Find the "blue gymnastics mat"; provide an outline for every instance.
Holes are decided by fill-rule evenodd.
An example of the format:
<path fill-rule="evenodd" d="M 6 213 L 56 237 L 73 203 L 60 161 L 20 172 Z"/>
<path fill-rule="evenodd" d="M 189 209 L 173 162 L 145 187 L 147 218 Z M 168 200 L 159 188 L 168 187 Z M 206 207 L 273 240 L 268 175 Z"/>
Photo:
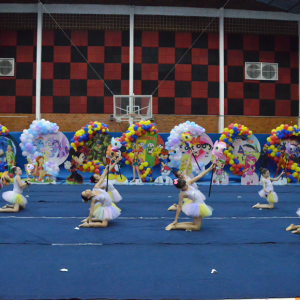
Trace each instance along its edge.
<path fill-rule="evenodd" d="M 295 212 L 300 207 L 299 186 L 279 186 L 274 188 L 280 197 L 273 210 L 264 210 L 252 209 L 253 204 L 266 202 L 256 194 L 262 187 L 234 186 L 213 186 L 211 195 L 205 202 L 214 209 L 212 216 L 203 220 L 200 232 L 172 231 L 168 232 L 163 229 L 175 219 L 175 212 L 168 212 L 167 208 L 178 201 L 178 190 L 172 186 L 116 186 L 124 199 L 117 205 L 122 209 L 120 218 L 109 222 L 108 228 L 85 228 L 75 229 L 83 218 L 88 217 L 89 205 L 81 202 L 80 192 L 92 186 L 32 185 L 29 195 L 25 189 L 23 194 L 28 196 L 28 204 L 24 210 L 14 214 L 0 214 L 0 249 L 1 253 L 0 274 L 0 299 L 177 299 L 272 298 L 300 296 L 299 273 L 299 257 L 300 235 L 294 235 L 284 229 L 292 223 L 300 225 L 300 220 Z M 192 220 L 181 213 L 179 222 L 186 222 Z M 202 191 L 207 197 L 209 186 L 199 186 Z M 65 267 L 69 272 L 58 272 Z M 9 186 L 4 188 L 2 192 L 13 188 Z M 211 269 L 216 269 L 218 273 L 212 274 Z M 2 200 L 1 207 L 6 203 Z"/>

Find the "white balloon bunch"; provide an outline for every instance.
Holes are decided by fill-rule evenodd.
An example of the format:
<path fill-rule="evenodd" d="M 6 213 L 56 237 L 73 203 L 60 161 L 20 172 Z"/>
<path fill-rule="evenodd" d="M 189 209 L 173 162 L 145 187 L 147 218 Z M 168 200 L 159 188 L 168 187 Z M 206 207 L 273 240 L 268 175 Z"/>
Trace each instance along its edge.
<path fill-rule="evenodd" d="M 36 140 L 38 139 L 40 135 L 57 133 L 59 130 L 59 128 L 56 123 L 52 123 L 43 119 L 39 121 L 35 120 L 33 121 L 28 130 L 23 130 L 23 133 L 22 133 L 20 138 L 21 142 L 19 145 L 22 151 L 22 155 L 25 156 L 32 162 L 34 161 L 36 157 L 41 156 L 42 156 L 42 153 L 40 153 L 35 145 Z"/>
<path fill-rule="evenodd" d="M 171 131 L 167 141 L 165 145 L 167 149 L 171 151 L 176 151 L 170 153 L 170 157 L 169 157 L 171 161 L 170 165 L 174 168 L 179 168 L 180 164 L 180 160 L 184 152 L 188 152 L 190 149 L 190 143 L 191 139 L 196 138 L 204 133 L 205 129 L 194 122 L 187 121 L 184 123 L 174 127 Z M 200 171 L 194 159 L 193 158 L 192 163 L 193 171 Z"/>
<path fill-rule="evenodd" d="M 58 177 L 59 171 L 60 170 L 58 165 L 50 161 L 46 162 L 45 162 L 43 166 L 44 169 L 47 173 L 48 174 L 52 175 L 54 177 Z"/>

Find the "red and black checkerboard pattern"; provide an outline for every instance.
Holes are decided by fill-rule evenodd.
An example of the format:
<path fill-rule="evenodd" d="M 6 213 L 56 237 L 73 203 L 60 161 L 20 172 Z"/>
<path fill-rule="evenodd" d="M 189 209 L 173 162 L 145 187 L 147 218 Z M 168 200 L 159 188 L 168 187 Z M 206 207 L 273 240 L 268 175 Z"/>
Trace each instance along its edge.
<path fill-rule="evenodd" d="M 153 95 L 153 113 L 158 114 L 218 114 L 218 104 L 219 100 L 218 87 L 219 76 L 218 65 L 218 44 L 219 38 L 217 34 L 203 34 L 199 37 L 199 33 L 171 32 L 141 32 L 135 31 L 135 38 L 134 61 L 134 88 L 135 94 Z M 192 49 L 188 50 L 193 43 Z M 173 66 L 178 63 L 175 68 Z"/>
<path fill-rule="evenodd" d="M 134 47 L 134 94 L 139 95 L 153 95 L 153 112 L 157 114 L 218 115 L 219 111 L 219 34 L 207 33 L 175 32 L 135 31 Z M 225 114 L 238 115 L 295 116 L 298 111 L 298 37 L 280 36 L 266 36 L 225 34 Z M 110 92 L 77 50 L 60 30 L 43 30 L 41 108 L 42 113 L 113 113 L 113 99 Z M 16 59 L 15 78 L 3 77 L 0 80 L 0 110 L 4 113 L 35 113 L 36 32 L 32 30 L 2 31 L 0 33 L 0 57 L 12 57 Z M 120 94 L 125 95 L 129 93 L 129 31 L 67 30 L 65 32 L 115 95 Z M 275 62 L 279 64 L 279 81 L 253 81 L 245 80 L 245 62 Z M 188 51 L 193 42 L 193 47 Z"/>
<path fill-rule="evenodd" d="M 114 94 L 129 94 L 129 31 L 122 31 L 66 30 L 65 32 L 77 47 L 73 46 L 63 32 L 59 30 L 43 30 L 41 90 L 41 113 L 113 113 L 113 100 L 111 92 L 106 88 L 98 75 L 102 78 Z M 12 113 L 35 113 L 36 42 L 36 33 L 32 30 L 18 30 L 16 31 L 0 31 L 0 58 L 8 57 L 16 59 L 15 77 L 1 77 L 0 82 L 0 90 L 1 112 Z M 86 58 L 92 67 L 87 64 L 84 58 Z"/>
<path fill-rule="evenodd" d="M 273 116 L 298 116 L 299 99 L 298 86 L 298 38 L 293 36 L 269 36 L 243 35 L 227 34 L 225 41 L 225 58 L 227 58 L 225 70 L 226 91 L 225 96 L 227 98 L 225 102 L 225 114 L 232 115 Z M 245 80 L 245 62 L 255 62 L 278 63 L 278 81 L 262 81 Z"/>

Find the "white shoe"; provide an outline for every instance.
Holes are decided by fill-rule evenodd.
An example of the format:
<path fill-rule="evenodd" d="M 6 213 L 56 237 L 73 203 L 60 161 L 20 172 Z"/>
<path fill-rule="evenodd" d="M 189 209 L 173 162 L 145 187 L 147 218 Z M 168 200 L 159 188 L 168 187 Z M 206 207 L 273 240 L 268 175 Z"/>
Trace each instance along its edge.
<path fill-rule="evenodd" d="M 143 185 L 143 183 L 141 179 L 138 179 L 136 184 L 139 185 Z"/>

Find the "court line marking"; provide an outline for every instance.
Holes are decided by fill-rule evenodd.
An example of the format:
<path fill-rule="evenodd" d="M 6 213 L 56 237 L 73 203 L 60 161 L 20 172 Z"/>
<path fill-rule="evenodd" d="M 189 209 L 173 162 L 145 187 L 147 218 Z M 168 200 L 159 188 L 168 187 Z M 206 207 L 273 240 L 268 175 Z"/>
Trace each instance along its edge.
<path fill-rule="evenodd" d="M 290 216 L 284 217 L 279 217 L 273 216 L 275 217 L 208 217 L 204 219 L 209 220 L 214 220 L 235 219 L 241 220 L 245 219 L 298 219 L 300 218 L 296 216 L 294 217 L 288 217 Z M 9 216 L 3 217 L 5 216 L 1 216 L 0 219 L 84 219 L 87 217 L 36 217 L 25 217 Z M 168 219 L 172 220 L 175 218 L 173 217 L 120 217 L 116 219 L 128 220 L 143 219 L 147 220 Z M 190 219 L 192 218 L 186 217 L 179 217 L 179 219 Z"/>

